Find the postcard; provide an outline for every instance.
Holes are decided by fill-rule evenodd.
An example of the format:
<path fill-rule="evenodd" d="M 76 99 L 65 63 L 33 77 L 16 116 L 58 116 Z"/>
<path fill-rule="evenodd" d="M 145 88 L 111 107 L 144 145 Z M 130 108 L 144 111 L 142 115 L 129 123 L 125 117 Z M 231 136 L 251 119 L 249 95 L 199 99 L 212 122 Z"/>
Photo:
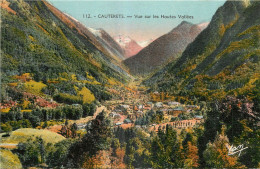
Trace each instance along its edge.
<path fill-rule="evenodd" d="M 140 1 L 116 0 L 112 1 L 70 0 L 1 0 L 1 92 L 0 165 L 2 169 L 31 168 L 116 168 L 122 169 L 145 168 L 260 168 L 260 95 L 259 91 L 260 81 L 260 21 L 259 16 L 260 2 L 255 0 L 176 0 L 166 1 L 148 0 Z"/>

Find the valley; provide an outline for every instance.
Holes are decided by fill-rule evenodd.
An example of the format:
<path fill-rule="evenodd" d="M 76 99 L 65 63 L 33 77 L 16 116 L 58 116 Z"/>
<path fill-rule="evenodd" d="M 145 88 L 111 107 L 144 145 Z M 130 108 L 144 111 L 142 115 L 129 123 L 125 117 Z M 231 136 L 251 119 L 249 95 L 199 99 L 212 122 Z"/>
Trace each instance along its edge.
<path fill-rule="evenodd" d="M 227 1 L 217 9 L 210 22 L 201 22 L 196 24 L 183 20 L 169 32 L 155 39 L 137 41 L 126 35 L 119 34 L 114 37 L 101 28 L 93 28 L 57 8 L 46 0 L 33 1 L 25 0 L 16 1 L 4 0 L 1 3 L 1 97 L 0 162 L 1 168 L 152 168 L 260 168 L 259 142 L 260 138 L 259 74 L 260 19 L 256 17 L 260 10 L 260 3 L 255 1 Z M 228 153 L 231 148 L 242 144 L 248 147 L 240 155 Z M 191 15 L 180 15 L 179 18 L 190 19 Z"/>
<path fill-rule="evenodd" d="M 132 79 L 128 85 L 114 85 L 106 86 L 103 88 L 111 93 L 111 99 L 98 102 L 95 102 L 93 109 L 86 103 L 82 105 L 76 103 L 69 105 L 51 99 L 45 94 L 41 92 L 44 90 L 38 90 L 37 96 L 34 89 L 38 85 L 35 81 L 33 84 L 28 75 L 22 75 L 28 78 L 18 78 L 17 85 L 22 85 L 28 81 L 36 86 L 29 86 L 30 90 L 22 94 L 22 100 L 25 98 L 24 101 L 15 101 L 13 100 L 1 105 L 2 124 L 1 128 L 5 131 L 1 136 L 1 141 L 0 146 L 4 151 L 17 152 L 23 151 L 21 146 L 37 143 L 39 138 L 44 139 L 45 145 L 48 141 L 57 139 L 68 140 L 84 140 L 86 133 L 90 133 L 89 129 L 97 118 L 103 114 L 106 118 L 110 120 L 109 126 L 114 130 L 115 134 L 119 134 L 117 130 L 121 129 L 128 131 L 141 132 L 146 138 L 150 138 L 152 133 L 158 133 L 165 130 L 169 127 L 173 129 L 179 134 L 184 130 L 191 130 L 203 125 L 204 118 L 201 112 L 202 108 L 198 105 L 192 104 L 187 102 L 182 104 L 173 100 L 173 97 L 167 96 L 167 94 L 156 92 L 147 93 L 146 88 L 140 84 L 142 80 Z M 99 151 L 99 153 L 109 155 L 103 161 L 97 162 L 102 168 L 108 165 L 118 165 L 125 166 L 125 162 L 121 161 L 118 155 L 111 155 L 110 149 Z M 54 165 L 49 162 L 50 158 L 54 158 L 50 153 L 44 162 L 50 165 Z M 74 85 L 85 82 L 74 78 Z M 10 87 L 17 93 L 20 89 L 14 87 Z M 32 143 L 26 139 L 35 140 L 36 142 Z M 54 83 L 59 84 L 59 79 Z M 117 163 L 112 162 L 113 158 Z M 33 165 L 30 161 L 28 165 Z M 64 150 L 71 151 L 69 148 Z M 25 82 L 19 80 L 21 79 L 25 80 Z M 28 94 L 32 91 L 34 94 Z M 20 115 L 22 118 L 16 118 Z M 118 149 L 118 151 L 126 151 Z M 25 165 L 25 161 L 21 164 Z M 37 149 L 33 149 L 35 152 Z M 14 117 L 13 119 L 10 115 Z"/>

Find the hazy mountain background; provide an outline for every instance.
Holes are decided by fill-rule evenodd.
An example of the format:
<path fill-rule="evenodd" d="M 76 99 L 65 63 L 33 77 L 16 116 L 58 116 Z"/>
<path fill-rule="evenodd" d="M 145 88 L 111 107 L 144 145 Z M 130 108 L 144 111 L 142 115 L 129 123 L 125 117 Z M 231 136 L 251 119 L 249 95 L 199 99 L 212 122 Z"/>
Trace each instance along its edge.
<path fill-rule="evenodd" d="M 139 52 L 139 53 L 132 57 L 125 60 L 124 63 L 129 69 L 132 74 L 137 75 L 142 75 L 151 73 L 155 70 L 180 56 L 183 51 L 189 43 L 193 41 L 198 34 L 206 27 L 207 23 L 201 24 L 201 26 L 184 21 L 171 31 L 155 40 L 150 44 Z"/>
<path fill-rule="evenodd" d="M 141 50 L 142 50 L 143 46 L 142 48 L 135 40 L 134 41 L 131 37 L 123 35 L 119 35 L 114 37 L 115 41 L 120 45 L 124 52 L 125 59 L 126 59 L 136 54 Z"/>

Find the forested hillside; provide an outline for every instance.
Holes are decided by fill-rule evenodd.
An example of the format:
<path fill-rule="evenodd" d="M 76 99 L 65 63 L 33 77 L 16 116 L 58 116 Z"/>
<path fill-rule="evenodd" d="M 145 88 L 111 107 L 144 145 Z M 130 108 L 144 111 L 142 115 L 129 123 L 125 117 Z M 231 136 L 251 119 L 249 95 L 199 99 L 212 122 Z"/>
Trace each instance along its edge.
<path fill-rule="evenodd" d="M 202 103 L 206 100 L 208 108 L 202 136 L 198 137 L 197 143 L 199 160 L 199 167 L 234 168 L 259 166 L 259 140 L 259 132 L 260 108 L 259 104 L 260 96 L 260 78 L 260 62 L 259 58 L 260 36 L 260 21 L 259 17 L 260 3 L 256 1 L 228 1 L 217 10 L 207 28 L 199 34 L 193 42 L 189 44 L 179 59 L 170 63 L 147 79 L 143 83 L 151 87 L 151 91 L 154 91 L 174 96 L 182 102 L 186 102 L 189 100 Z M 231 151 L 229 145 L 248 145 L 245 155 L 234 157 L 236 156 L 224 155 Z M 190 150 L 196 151 L 196 148 Z"/>
<path fill-rule="evenodd" d="M 63 13 L 45 1 L 2 1 L 1 4 L 1 63 L 1 122 L 3 131 L 15 130 L 19 128 L 40 126 L 42 122 L 54 120 L 54 125 L 58 120 L 73 119 L 79 119 L 93 114 L 99 102 L 111 99 L 112 95 L 108 91 L 107 87 L 120 86 L 127 82 L 130 76 L 120 65 L 117 59 L 110 55 L 94 36 L 85 27 Z M 18 117 L 10 117 L 13 115 Z"/>
<path fill-rule="evenodd" d="M 39 81 L 39 80 L 55 78 L 59 77 L 61 73 L 75 74 L 78 78 L 86 80 L 86 73 L 88 73 L 101 83 L 107 83 L 109 78 L 115 78 L 116 80 L 124 82 L 126 73 L 124 70 L 117 65 L 105 51 L 103 54 L 102 48 L 96 44 L 83 32 L 79 30 L 67 16 L 63 14 L 60 16 L 58 12 L 51 8 L 47 2 L 41 1 L 10 1 L 9 8 L 16 12 L 14 13 L 7 10 L 2 10 L 2 52 L 2 62 L 4 63 L 1 68 L 3 73 L 3 77 L 14 75 L 19 75 L 23 73 L 32 73 L 34 78 Z"/>
<path fill-rule="evenodd" d="M 203 100 L 210 100 L 224 97 L 228 94 L 239 95 L 244 94 L 253 97 L 251 98 L 260 97 L 255 93 L 259 93 L 259 55 L 260 37 L 259 30 L 260 18 L 255 16 L 259 15 L 260 6 L 259 2 L 251 1 L 243 1 L 237 2 L 227 1 L 223 6 L 219 8 L 213 17 L 208 27 L 202 32 L 198 36 L 186 49 L 178 60 L 169 64 L 163 69 L 154 74 L 151 78 L 145 81 L 145 84 L 151 84 L 154 90 L 167 91 L 173 94 L 192 97 L 197 97 Z"/>

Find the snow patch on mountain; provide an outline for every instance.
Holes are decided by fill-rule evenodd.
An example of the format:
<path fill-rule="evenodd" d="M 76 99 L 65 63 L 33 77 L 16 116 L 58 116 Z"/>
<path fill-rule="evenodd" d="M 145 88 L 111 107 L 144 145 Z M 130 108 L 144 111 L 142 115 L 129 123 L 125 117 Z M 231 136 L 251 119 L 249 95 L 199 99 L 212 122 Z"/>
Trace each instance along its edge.
<path fill-rule="evenodd" d="M 117 36 L 115 36 L 114 39 L 121 47 L 126 47 L 126 45 L 130 43 L 132 40 L 129 36 L 119 35 Z"/>
<path fill-rule="evenodd" d="M 128 58 L 135 55 L 144 48 L 142 47 L 134 40 L 131 37 L 123 35 L 118 35 L 113 37 L 115 41 L 119 44 L 124 51 L 125 57 Z"/>
<path fill-rule="evenodd" d="M 143 48 L 147 46 L 154 41 L 152 40 L 154 39 L 148 39 L 150 40 L 142 41 L 138 41 L 137 43 Z"/>

